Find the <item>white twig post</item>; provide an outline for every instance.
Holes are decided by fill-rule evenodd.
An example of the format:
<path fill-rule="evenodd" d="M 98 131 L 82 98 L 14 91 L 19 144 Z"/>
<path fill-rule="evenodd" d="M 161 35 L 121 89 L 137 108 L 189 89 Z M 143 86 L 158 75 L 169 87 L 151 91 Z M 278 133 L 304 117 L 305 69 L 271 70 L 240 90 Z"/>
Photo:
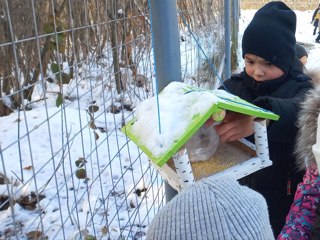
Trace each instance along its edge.
<path fill-rule="evenodd" d="M 266 120 L 261 120 L 263 121 L 254 121 L 254 123 L 255 135 L 254 133 L 255 139 L 256 151 L 257 157 L 261 159 L 262 163 L 263 164 L 268 161 L 270 161 L 269 155 L 268 142 L 267 131 L 266 124 Z"/>
<path fill-rule="evenodd" d="M 181 187 L 184 188 L 191 184 L 195 182 L 195 181 L 192 168 L 188 155 L 186 148 L 182 148 L 175 154 L 174 154 L 172 158 L 175 166 L 178 177 L 180 181 Z"/>

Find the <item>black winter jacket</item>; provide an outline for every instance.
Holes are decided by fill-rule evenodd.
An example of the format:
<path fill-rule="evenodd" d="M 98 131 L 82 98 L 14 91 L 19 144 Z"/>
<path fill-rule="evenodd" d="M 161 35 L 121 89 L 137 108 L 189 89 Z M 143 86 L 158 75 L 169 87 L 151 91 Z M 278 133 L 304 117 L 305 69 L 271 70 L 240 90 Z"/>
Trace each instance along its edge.
<path fill-rule="evenodd" d="M 310 78 L 301 73 L 292 73 L 282 78 L 270 81 L 258 82 L 250 77 L 244 72 L 234 75 L 229 79 L 224 82 L 224 86 L 219 89 L 224 89 L 233 94 L 247 101 L 269 110 L 279 115 L 280 119 L 277 121 L 271 121 L 268 127 L 268 138 L 270 158 L 273 162 L 273 165 L 269 167 L 256 172 L 240 180 L 241 184 L 246 185 L 262 194 L 266 199 L 269 210 L 270 220 L 275 236 L 279 234 L 285 222 L 285 218 L 289 210 L 293 199 L 297 184 L 302 180 L 303 172 L 297 170 L 293 153 L 297 131 L 296 122 L 300 102 L 304 99 L 305 94 L 312 86 L 310 82 Z M 247 138 L 252 142 L 254 141 L 252 136 Z"/>

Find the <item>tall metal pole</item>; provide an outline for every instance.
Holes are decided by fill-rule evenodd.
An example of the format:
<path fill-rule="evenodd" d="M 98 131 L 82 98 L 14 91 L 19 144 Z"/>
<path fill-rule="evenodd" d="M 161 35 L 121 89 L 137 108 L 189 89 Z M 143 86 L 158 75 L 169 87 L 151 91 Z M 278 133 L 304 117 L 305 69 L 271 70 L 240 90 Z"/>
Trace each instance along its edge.
<path fill-rule="evenodd" d="M 152 33 L 153 41 L 156 77 L 157 81 L 157 94 L 172 81 L 182 81 L 181 76 L 181 70 L 180 47 L 178 26 L 177 7 L 176 0 L 150 0 L 151 22 Z M 170 201 L 177 193 L 168 183 L 165 184 L 166 196 L 166 202 Z"/>
<path fill-rule="evenodd" d="M 156 73 L 158 88 L 159 92 L 171 82 L 174 81 L 181 81 L 181 66 L 178 24 L 177 11 L 176 0 L 150 0 L 150 5 L 152 17 L 151 22 L 152 25 L 154 50 L 156 65 Z"/>
<path fill-rule="evenodd" d="M 225 0 L 224 3 L 224 14 L 225 40 L 225 78 L 227 79 L 231 77 L 231 44 L 230 25 L 230 0 Z"/>

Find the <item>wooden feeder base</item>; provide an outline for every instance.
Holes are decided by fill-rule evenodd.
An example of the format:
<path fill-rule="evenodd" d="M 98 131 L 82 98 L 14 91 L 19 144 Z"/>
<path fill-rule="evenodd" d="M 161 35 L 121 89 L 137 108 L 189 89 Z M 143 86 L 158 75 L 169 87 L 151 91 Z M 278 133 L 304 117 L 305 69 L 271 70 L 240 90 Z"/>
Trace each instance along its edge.
<path fill-rule="evenodd" d="M 191 164 L 195 180 L 197 181 L 201 179 L 218 173 L 222 171 L 245 162 L 250 159 L 256 157 L 256 153 L 254 149 L 253 149 L 241 142 L 236 141 L 231 143 L 220 143 L 219 147 L 218 147 L 217 151 L 211 159 L 204 161 L 191 162 Z M 167 163 L 170 168 L 175 171 L 175 167 L 172 158 Z"/>

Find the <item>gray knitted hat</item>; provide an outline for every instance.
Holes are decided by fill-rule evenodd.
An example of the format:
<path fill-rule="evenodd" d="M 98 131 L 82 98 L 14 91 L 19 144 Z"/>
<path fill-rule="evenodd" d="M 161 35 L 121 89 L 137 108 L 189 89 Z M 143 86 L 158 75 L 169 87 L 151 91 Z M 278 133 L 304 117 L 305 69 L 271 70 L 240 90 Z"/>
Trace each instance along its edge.
<path fill-rule="evenodd" d="M 229 240 L 233 239 L 244 240 L 270 240 L 274 239 L 269 220 L 268 211 L 265 199 L 258 193 L 244 186 L 241 186 L 237 181 L 228 179 L 218 179 L 213 177 L 209 177 L 193 184 L 192 186 L 180 193 L 165 206 L 161 210 L 155 217 L 148 228 L 147 239 L 151 240 L 189 240 L 222 239 Z"/>

